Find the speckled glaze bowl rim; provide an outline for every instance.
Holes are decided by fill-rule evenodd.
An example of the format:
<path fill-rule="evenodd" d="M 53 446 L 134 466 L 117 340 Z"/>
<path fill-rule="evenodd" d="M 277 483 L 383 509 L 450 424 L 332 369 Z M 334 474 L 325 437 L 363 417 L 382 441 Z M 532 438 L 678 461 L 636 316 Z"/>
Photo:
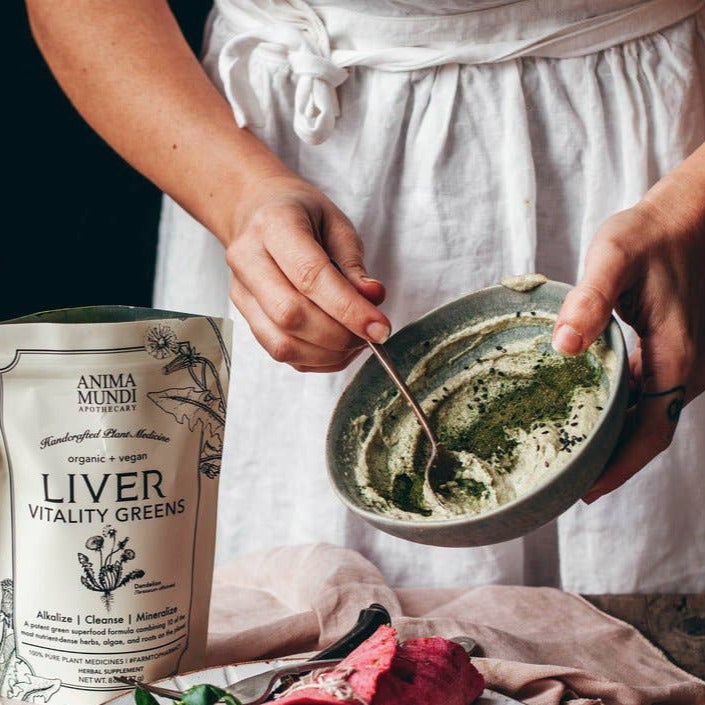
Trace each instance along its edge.
<path fill-rule="evenodd" d="M 607 399 L 599 419 L 578 451 L 562 468 L 536 485 L 528 492 L 492 510 L 475 515 L 468 515 L 445 519 L 421 520 L 400 519 L 368 509 L 352 500 L 339 479 L 339 472 L 335 470 L 331 461 L 331 451 L 334 443 L 333 432 L 334 419 L 339 412 L 340 401 L 356 383 L 364 368 L 360 368 L 341 393 L 331 416 L 326 437 L 326 459 L 329 480 L 339 498 L 350 510 L 374 524 L 395 528 L 422 529 L 427 530 L 438 529 L 465 528 L 474 524 L 481 524 L 513 513 L 517 508 L 530 503 L 533 499 L 561 477 L 570 473 L 582 460 L 599 430 L 615 414 L 621 385 L 626 384 L 628 361 L 625 342 L 620 326 L 612 314 L 609 323 L 600 335 L 609 334 L 608 348 L 615 353 L 617 360 Z M 476 290 L 438 306 L 414 321 L 396 331 L 390 339 L 462 300 L 507 290 L 501 283 Z M 566 295 L 574 286 L 563 282 L 548 279 L 541 287 L 547 284 L 562 288 Z M 469 319 L 468 323 L 482 318 L 478 315 Z"/>

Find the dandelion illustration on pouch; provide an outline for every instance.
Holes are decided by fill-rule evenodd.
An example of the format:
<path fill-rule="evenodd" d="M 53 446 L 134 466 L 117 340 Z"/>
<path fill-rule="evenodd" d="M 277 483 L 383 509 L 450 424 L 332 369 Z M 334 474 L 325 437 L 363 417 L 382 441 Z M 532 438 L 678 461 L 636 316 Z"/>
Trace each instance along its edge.
<path fill-rule="evenodd" d="M 103 530 L 102 535 L 96 535 L 89 538 L 85 543 L 86 549 L 97 553 L 100 561 L 97 574 L 93 564 L 86 554 L 78 552 L 78 560 L 83 570 L 83 574 L 80 579 L 83 586 L 89 590 L 102 593 L 102 600 L 106 610 L 110 612 L 110 607 L 113 597 L 113 592 L 131 582 L 145 576 L 145 571 L 140 569 L 130 570 L 125 570 L 126 564 L 136 558 L 135 550 L 126 547 L 129 540 L 128 536 L 117 541 L 117 532 L 113 527 L 108 525 Z M 108 545 L 111 540 L 113 545 Z"/>
<path fill-rule="evenodd" d="M 186 369 L 193 382 L 191 386 L 166 389 L 148 394 L 149 399 L 167 413 L 171 414 L 180 424 L 186 424 L 191 432 L 200 427 L 202 435 L 199 471 L 211 479 L 220 473 L 225 421 L 225 395 L 216 368 L 211 361 L 197 352 L 190 342 L 179 342 L 170 327 L 160 324 L 148 331 L 145 342 L 145 350 L 155 358 L 162 360 L 173 356 L 172 360 L 163 367 L 163 374 L 168 375 Z"/>

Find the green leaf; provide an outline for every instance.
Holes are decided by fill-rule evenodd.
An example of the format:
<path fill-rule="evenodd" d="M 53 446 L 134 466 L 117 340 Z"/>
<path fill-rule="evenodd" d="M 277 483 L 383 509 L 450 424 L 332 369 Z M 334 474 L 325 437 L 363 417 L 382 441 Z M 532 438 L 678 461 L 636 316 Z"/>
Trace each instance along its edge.
<path fill-rule="evenodd" d="M 240 705 L 239 701 L 230 694 L 223 690 L 214 686 L 205 684 L 196 686 L 188 690 L 181 701 L 182 705 L 214 705 L 217 703 L 224 703 L 227 705 Z"/>
<path fill-rule="evenodd" d="M 157 701 L 153 695 L 142 688 L 138 687 L 135 690 L 135 699 L 136 705 L 159 705 L 158 701 Z"/>

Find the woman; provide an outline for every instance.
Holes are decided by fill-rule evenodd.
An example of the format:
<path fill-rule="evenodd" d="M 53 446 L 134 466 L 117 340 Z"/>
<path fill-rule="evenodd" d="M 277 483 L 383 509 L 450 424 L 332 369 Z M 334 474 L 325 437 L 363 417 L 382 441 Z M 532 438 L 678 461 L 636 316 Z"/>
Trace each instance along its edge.
<path fill-rule="evenodd" d="M 421 1 L 218 0 L 207 31 L 202 68 L 189 51 L 164 0 L 62 3 L 28 0 L 36 39 L 58 79 L 81 113 L 121 154 L 165 191 L 155 304 L 160 307 L 227 315 L 229 295 L 236 308 L 236 369 L 231 390 L 220 524 L 221 557 L 277 543 L 329 540 L 362 550 L 396 584 L 441 585 L 501 582 L 556 584 L 585 593 L 705 589 L 704 421 L 705 353 L 705 29 L 702 0 L 455 0 Z M 450 299 L 513 273 L 536 271 L 579 284 L 566 301 L 554 332 L 554 346 L 566 355 L 581 352 L 597 337 L 614 308 L 632 328 L 632 383 L 643 392 L 608 469 L 587 498 L 553 524 L 531 536 L 494 547 L 459 551 L 417 546 L 380 534 L 342 510 L 328 488 L 323 465 L 325 429 L 334 401 L 352 372 L 340 373 L 359 352 L 363 338 L 382 342 L 390 331 Z M 680 407 L 690 402 L 673 439 Z"/>

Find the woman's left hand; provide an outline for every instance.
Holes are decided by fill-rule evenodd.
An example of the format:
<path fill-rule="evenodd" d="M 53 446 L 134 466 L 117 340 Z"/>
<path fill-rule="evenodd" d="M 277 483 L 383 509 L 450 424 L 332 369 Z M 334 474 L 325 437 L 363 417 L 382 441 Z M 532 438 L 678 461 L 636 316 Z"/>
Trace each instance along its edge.
<path fill-rule="evenodd" d="M 583 278 L 568 295 L 559 314 L 553 335 L 554 346 L 560 353 L 572 355 L 584 352 L 606 327 L 613 309 L 634 329 L 639 338 L 637 349 L 630 356 L 630 387 L 639 400 L 629 411 L 620 440 L 602 476 L 583 499 L 589 503 L 622 485 L 671 443 L 682 407 L 705 390 L 705 149 L 705 144 L 687 160 L 653 187 L 639 204 L 610 218 L 595 235 L 587 254 Z"/>

